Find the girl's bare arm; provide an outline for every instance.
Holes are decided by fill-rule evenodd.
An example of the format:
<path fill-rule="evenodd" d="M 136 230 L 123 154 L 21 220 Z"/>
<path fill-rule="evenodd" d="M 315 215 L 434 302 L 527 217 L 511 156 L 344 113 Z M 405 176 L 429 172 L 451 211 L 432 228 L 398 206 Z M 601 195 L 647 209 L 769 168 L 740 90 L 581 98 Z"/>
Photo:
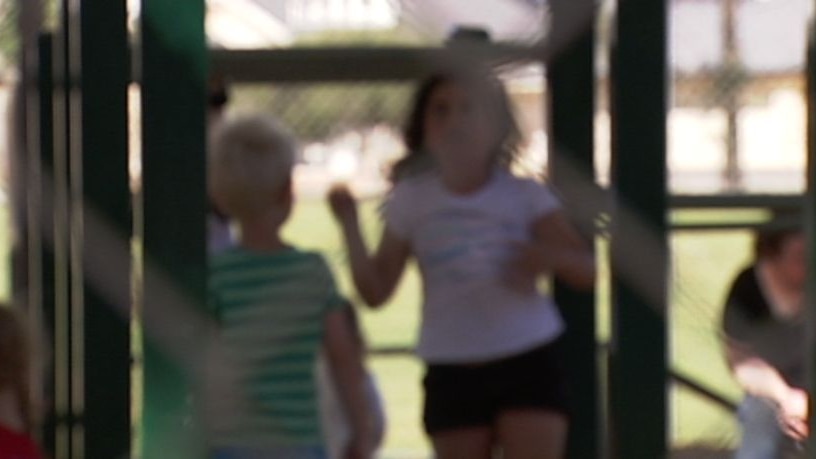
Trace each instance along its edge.
<path fill-rule="evenodd" d="M 341 228 L 347 248 L 354 282 L 356 289 L 366 303 L 371 306 L 380 306 L 391 296 L 404 270 L 410 252 L 408 243 L 395 236 L 387 227 L 383 231 L 378 248 L 374 253 L 370 254 L 362 235 L 357 214 L 356 203 L 346 188 L 336 188 L 329 194 L 329 200 L 333 213 Z"/>
<path fill-rule="evenodd" d="M 725 345 L 725 353 L 727 362 L 735 379 L 742 389 L 752 395 L 772 401 L 779 413 L 781 425 L 788 435 L 799 440 L 806 438 L 808 434 L 807 416 L 808 412 L 808 393 L 800 388 L 790 386 L 778 370 L 763 359 L 753 354 L 748 347 L 730 338 L 726 338 Z"/>

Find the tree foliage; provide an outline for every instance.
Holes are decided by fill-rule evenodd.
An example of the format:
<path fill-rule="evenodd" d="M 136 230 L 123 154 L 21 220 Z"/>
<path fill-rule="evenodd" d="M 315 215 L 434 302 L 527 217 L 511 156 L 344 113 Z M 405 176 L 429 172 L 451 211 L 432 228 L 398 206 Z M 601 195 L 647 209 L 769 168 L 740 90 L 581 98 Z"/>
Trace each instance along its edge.
<path fill-rule="evenodd" d="M 24 2 L 34 1 L 32 0 L 0 0 L 0 72 L 1 72 L 12 66 L 16 66 L 19 58 L 22 39 L 22 35 L 19 29 L 19 23 L 20 5 Z M 41 30 L 53 30 L 56 28 L 60 11 L 60 3 L 56 0 L 40 0 L 39 4 L 42 9 L 42 19 L 44 22 L 41 26 Z"/>
<path fill-rule="evenodd" d="M 20 36 L 18 32 L 18 24 L 17 19 L 19 7 L 17 1 L 11 0 L 0 0 L 0 71 L 11 65 L 16 61 L 20 44 Z"/>
<path fill-rule="evenodd" d="M 410 91 L 404 84 L 354 83 L 352 84 L 289 84 L 270 86 L 256 86 L 239 89 L 236 94 L 236 107 L 243 109 L 250 107 L 254 110 L 260 110 L 274 114 L 293 130 L 298 137 L 305 140 L 323 141 L 347 130 L 370 127 L 382 123 L 397 125 L 402 124 Z"/>

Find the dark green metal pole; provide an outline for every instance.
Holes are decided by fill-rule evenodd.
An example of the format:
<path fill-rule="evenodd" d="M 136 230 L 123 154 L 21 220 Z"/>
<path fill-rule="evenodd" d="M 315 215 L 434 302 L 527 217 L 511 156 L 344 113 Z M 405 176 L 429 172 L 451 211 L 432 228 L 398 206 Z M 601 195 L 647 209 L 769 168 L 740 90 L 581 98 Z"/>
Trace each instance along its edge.
<path fill-rule="evenodd" d="M 583 230 L 590 244 L 594 243 L 594 217 L 586 213 L 592 195 L 585 192 L 594 188 L 594 112 L 595 108 L 594 51 L 594 32 L 591 27 L 574 43 L 562 52 L 547 66 L 551 144 L 549 161 L 552 181 L 561 193 L 566 209 Z M 600 454 L 599 380 L 596 338 L 595 292 L 577 292 L 560 283 L 555 284 L 555 297 L 567 324 L 566 344 L 569 350 L 568 359 L 573 415 L 571 421 L 567 452 L 570 458 L 599 458 Z M 554 10 L 554 23 L 558 24 L 558 10 Z"/>
<path fill-rule="evenodd" d="M 77 407 L 82 410 L 83 453 L 86 458 L 125 457 L 130 451 L 131 421 L 130 400 L 131 396 L 130 373 L 131 365 L 129 304 L 113 304 L 99 292 L 106 287 L 89 281 L 83 275 L 87 251 L 102 250 L 90 235 L 99 221 L 88 217 L 92 213 L 115 230 L 118 236 L 127 243 L 131 237 L 131 202 L 129 186 L 127 89 L 130 79 L 125 0 L 83 0 L 78 7 L 70 10 L 71 58 L 72 78 L 78 79 L 72 89 L 76 105 L 71 117 L 73 146 L 71 153 L 71 188 L 74 216 L 72 222 L 73 258 L 74 303 L 76 332 L 82 334 L 76 351 L 81 354 L 75 361 L 81 367 L 82 395 Z M 131 275 L 130 266 L 127 262 L 123 268 L 108 272 L 110 284 L 129 285 Z"/>
<path fill-rule="evenodd" d="M 611 103 L 612 115 L 612 179 L 617 194 L 611 245 L 612 259 L 613 336 L 610 384 L 613 458 L 665 458 L 667 450 L 667 288 L 666 133 L 667 93 L 667 2 L 663 0 L 620 0 L 618 4 L 615 42 L 612 57 Z"/>
<path fill-rule="evenodd" d="M 207 60 L 204 31 L 204 0 L 142 0 L 142 26 L 141 68 L 143 151 L 143 232 L 145 265 L 159 268 L 168 275 L 169 281 L 186 293 L 191 303 L 204 305 L 206 291 L 206 266 L 205 105 Z M 165 349 L 160 349 L 148 338 L 145 342 L 144 369 L 145 399 L 143 457 L 153 459 L 195 457 L 190 401 L 190 384 L 178 361 L 171 360 Z M 167 299 L 152 281 L 153 276 L 145 275 L 143 305 L 146 313 L 159 318 Z M 169 324 L 185 331 L 191 324 Z"/>
<path fill-rule="evenodd" d="M 27 265 L 29 285 L 28 296 L 32 309 L 39 308 L 43 327 L 52 337 L 55 329 L 55 260 L 53 242 L 53 236 L 55 231 L 53 208 L 53 186 L 43 182 L 53 178 L 54 149 L 53 50 L 53 40 L 51 35 L 42 35 L 38 41 L 37 86 L 36 95 L 29 96 L 28 111 L 37 106 L 37 130 L 28 132 L 34 135 L 27 139 L 30 146 L 26 162 L 28 193 L 31 194 L 28 204 L 28 261 Z M 48 453 L 55 457 L 57 423 L 55 402 L 55 381 L 53 369 L 49 368 L 43 378 L 43 392 L 46 397 L 47 403 L 42 434 L 42 443 Z M 52 204 L 46 206 L 46 200 Z"/>

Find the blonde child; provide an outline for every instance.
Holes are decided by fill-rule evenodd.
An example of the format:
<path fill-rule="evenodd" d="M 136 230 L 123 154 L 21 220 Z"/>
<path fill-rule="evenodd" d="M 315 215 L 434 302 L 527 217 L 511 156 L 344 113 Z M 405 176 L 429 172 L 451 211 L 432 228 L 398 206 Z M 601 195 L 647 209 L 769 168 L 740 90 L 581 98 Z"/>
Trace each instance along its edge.
<path fill-rule="evenodd" d="M 370 458 L 372 451 L 372 426 L 364 390 L 364 372 L 358 356 L 354 333 L 344 313 L 344 301 L 338 293 L 326 262 L 319 254 L 300 250 L 281 239 L 280 230 L 290 213 L 293 202 L 291 178 L 296 148 L 291 137 L 274 121 L 261 115 L 226 121 L 216 132 L 211 147 L 209 186 L 214 202 L 238 226 L 240 233 L 238 243 L 211 257 L 210 300 L 221 327 L 224 341 L 236 359 L 236 367 L 242 369 L 241 378 L 247 410 L 238 420 L 230 420 L 231 427 L 212 433 L 212 457 L 219 459 L 266 458 L 321 459 L 326 457 L 326 449 L 320 430 L 314 369 L 319 348 L 324 347 L 344 407 L 351 417 L 352 435 L 345 448 L 344 458 Z"/>
<path fill-rule="evenodd" d="M 394 185 L 384 204 L 384 231 L 374 254 L 368 251 L 359 228 L 355 202 L 346 189 L 337 187 L 330 195 L 330 204 L 345 236 L 355 287 L 368 305 L 379 306 L 392 295 L 410 257 L 416 258 L 423 282 L 423 312 L 417 353 L 426 361 L 424 423 L 438 459 L 461 458 L 487 458 L 499 450 L 505 459 L 562 457 L 568 424 L 565 375 L 562 366 L 561 336 L 565 327 L 552 299 L 534 288 L 540 275 L 554 275 L 576 288 L 591 288 L 595 278 L 594 257 L 588 245 L 567 221 L 553 190 L 535 181 L 517 178 L 509 170 L 519 142 L 519 132 L 504 88 L 494 76 L 470 68 L 466 73 L 454 71 L 431 76 L 418 89 L 405 133 L 408 155 L 396 165 L 392 175 Z"/>
<path fill-rule="evenodd" d="M 29 372 L 32 362 L 28 341 L 20 319 L 14 310 L 5 305 L 0 305 L 0 459 L 41 459 L 43 456 L 31 435 L 33 428 Z"/>

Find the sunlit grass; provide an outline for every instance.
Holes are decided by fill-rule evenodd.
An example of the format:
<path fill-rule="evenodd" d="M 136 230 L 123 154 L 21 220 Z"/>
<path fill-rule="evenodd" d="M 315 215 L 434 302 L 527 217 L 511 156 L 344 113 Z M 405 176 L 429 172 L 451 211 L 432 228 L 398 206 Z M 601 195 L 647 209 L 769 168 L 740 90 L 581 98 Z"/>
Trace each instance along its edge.
<path fill-rule="evenodd" d="M 670 319 L 670 342 L 673 367 L 733 400 L 739 400 L 740 392 L 729 373 L 722 354 L 719 329 L 724 299 L 733 276 L 750 261 L 750 232 L 743 230 L 726 231 L 678 232 L 672 238 L 673 264 L 672 305 Z M 672 432 L 674 444 L 681 445 L 708 442 L 720 446 L 732 446 L 737 438 L 737 425 L 733 416 L 687 390 L 675 390 L 672 399 Z"/>

